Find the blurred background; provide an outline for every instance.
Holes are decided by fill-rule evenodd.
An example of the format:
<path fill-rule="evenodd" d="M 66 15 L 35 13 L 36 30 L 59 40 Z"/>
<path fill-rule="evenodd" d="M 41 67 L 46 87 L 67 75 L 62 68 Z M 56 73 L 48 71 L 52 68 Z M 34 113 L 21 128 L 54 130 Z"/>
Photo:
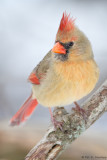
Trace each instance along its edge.
<path fill-rule="evenodd" d="M 29 95 L 31 91 L 31 85 L 27 81 L 28 76 L 32 70 L 44 56 L 52 47 L 54 43 L 57 30 L 59 26 L 60 20 L 64 11 L 71 14 L 76 20 L 76 24 L 87 36 L 91 42 L 96 61 L 99 66 L 100 70 L 100 78 L 93 92 L 101 85 L 107 77 L 107 0 L 92 0 L 94 1 L 86 0 L 26 0 L 0 0 L 0 76 L 1 74 L 0 81 L 0 160 L 24 160 L 24 158 L 30 149 L 41 139 L 48 127 L 50 122 L 50 116 L 47 108 L 39 105 L 35 111 L 30 119 L 25 124 L 18 127 L 9 127 L 9 121 L 10 119 L 20 107 Z M 105 114 L 85 132 L 71 145 L 68 148 L 59 158 L 59 160 L 71 160 L 87 159 L 88 155 L 90 160 L 92 155 L 95 160 L 95 156 L 106 157 L 107 160 L 107 114 Z M 71 107 L 72 106 L 68 106 L 67 109 L 70 113 Z M 81 104 L 87 97 L 78 102 Z"/>

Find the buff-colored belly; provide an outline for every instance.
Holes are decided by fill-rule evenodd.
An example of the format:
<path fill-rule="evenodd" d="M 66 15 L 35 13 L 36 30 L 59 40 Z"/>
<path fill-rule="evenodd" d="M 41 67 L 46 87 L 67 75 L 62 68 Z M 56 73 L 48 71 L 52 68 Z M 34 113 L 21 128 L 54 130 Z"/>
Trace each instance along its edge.
<path fill-rule="evenodd" d="M 40 86 L 34 85 L 33 88 L 33 98 L 37 98 L 38 102 L 44 106 L 49 107 L 62 106 L 70 104 L 73 102 L 78 100 L 85 96 L 93 90 L 98 79 L 99 73 L 98 69 L 95 63 L 95 62 L 91 61 L 93 62 L 88 61 L 90 62 L 79 64 L 79 63 L 75 65 L 75 64 L 70 65 L 64 68 L 62 67 L 64 66 L 58 66 L 57 72 L 54 72 L 55 68 L 54 69 L 54 70 L 49 71 L 48 75 L 41 85 Z"/>

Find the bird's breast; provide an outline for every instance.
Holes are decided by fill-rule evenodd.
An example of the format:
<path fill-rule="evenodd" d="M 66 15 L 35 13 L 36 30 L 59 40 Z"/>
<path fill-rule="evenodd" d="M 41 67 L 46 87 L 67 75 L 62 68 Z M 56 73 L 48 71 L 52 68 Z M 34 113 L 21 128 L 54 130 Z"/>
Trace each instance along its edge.
<path fill-rule="evenodd" d="M 94 60 L 89 60 L 85 61 L 76 62 L 68 63 L 58 63 L 54 64 L 52 68 L 49 70 L 45 79 L 40 86 L 34 86 L 33 89 L 34 96 L 36 97 L 39 103 L 43 105 L 48 107 L 55 106 L 59 106 L 71 104 L 74 101 L 76 101 L 85 96 L 90 92 L 91 92 L 95 85 L 98 79 L 99 75 L 99 71 L 97 66 Z"/>

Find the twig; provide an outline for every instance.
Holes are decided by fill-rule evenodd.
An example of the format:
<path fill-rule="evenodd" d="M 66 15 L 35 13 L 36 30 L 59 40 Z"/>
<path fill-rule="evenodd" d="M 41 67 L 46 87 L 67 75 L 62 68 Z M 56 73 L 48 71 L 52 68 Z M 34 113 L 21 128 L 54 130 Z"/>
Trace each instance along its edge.
<path fill-rule="evenodd" d="M 59 130 L 61 129 L 56 129 L 56 131 L 52 125 L 51 125 L 43 138 L 28 154 L 25 159 L 26 160 L 53 160 L 57 158 L 67 146 L 67 145 L 71 143 L 83 132 L 88 128 L 98 119 L 99 119 L 104 112 L 107 111 L 107 79 L 96 92 L 81 106 L 85 111 L 86 115 L 86 119 L 84 119 L 82 115 L 78 112 L 72 110 L 70 114 L 66 112 L 66 110 L 62 107 L 58 108 L 60 107 L 55 108 L 54 112 L 54 116 L 58 121 L 63 122 L 63 131 Z"/>

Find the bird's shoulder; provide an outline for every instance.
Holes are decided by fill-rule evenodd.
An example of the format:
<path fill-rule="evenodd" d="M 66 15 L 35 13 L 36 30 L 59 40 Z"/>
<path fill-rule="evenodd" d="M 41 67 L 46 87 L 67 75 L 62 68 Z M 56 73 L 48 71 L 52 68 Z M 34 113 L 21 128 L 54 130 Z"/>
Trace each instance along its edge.
<path fill-rule="evenodd" d="M 33 70 L 29 76 L 28 79 L 31 83 L 39 85 L 37 84 L 40 84 L 40 80 L 44 78 L 46 74 L 48 69 L 49 69 L 51 56 L 51 49 L 46 55 L 39 63 Z"/>

